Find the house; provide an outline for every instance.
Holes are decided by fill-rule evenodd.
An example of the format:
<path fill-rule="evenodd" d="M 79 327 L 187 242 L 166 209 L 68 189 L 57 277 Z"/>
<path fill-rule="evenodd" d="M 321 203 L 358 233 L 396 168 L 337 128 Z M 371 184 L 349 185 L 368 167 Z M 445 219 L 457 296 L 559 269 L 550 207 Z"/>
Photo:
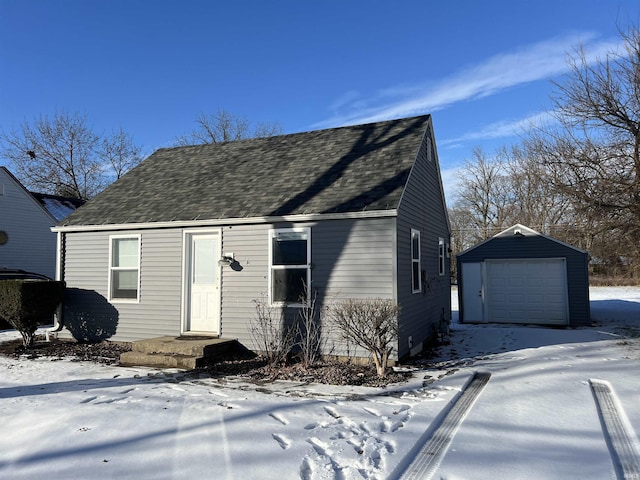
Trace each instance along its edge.
<path fill-rule="evenodd" d="M 517 224 L 459 254 L 457 258 L 460 312 L 458 320 L 462 323 L 517 323 L 562 326 L 582 326 L 590 324 L 588 261 L 587 252 L 539 233 L 525 226 Z"/>
<path fill-rule="evenodd" d="M 25 270 L 54 278 L 56 271 L 56 234 L 50 230 L 53 226 L 83 203 L 79 200 L 29 192 L 6 167 L 0 167 L 0 268 Z"/>
<path fill-rule="evenodd" d="M 296 313 L 312 297 L 319 309 L 340 298 L 380 297 L 393 299 L 401 305 L 400 334 L 395 354 L 400 357 L 418 352 L 443 320 L 450 317 L 450 291 L 448 249 L 450 234 L 431 119 L 429 115 L 405 119 L 218 144 L 160 149 L 54 228 L 59 237 L 60 279 L 66 281 L 68 289 L 60 328 L 75 329 L 92 338 L 131 341 L 162 336 L 217 336 L 236 339 L 249 348 L 255 348 L 249 326 L 255 315 L 255 300 L 264 299 L 271 307 Z M 332 353 L 353 355 L 335 334 L 328 333 Z"/>

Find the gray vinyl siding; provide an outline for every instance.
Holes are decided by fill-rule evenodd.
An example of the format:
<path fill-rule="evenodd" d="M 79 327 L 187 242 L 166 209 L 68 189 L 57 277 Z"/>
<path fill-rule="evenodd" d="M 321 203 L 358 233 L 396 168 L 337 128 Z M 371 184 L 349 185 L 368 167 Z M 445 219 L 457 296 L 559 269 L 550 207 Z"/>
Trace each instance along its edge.
<path fill-rule="evenodd" d="M 401 307 L 400 328 L 398 343 L 398 352 L 400 359 L 411 353 L 409 337 L 412 341 L 412 349 L 420 348 L 421 344 L 436 332 L 442 315 L 449 321 L 451 308 L 450 297 L 450 270 L 449 259 L 445 258 L 445 275 L 439 275 L 439 237 L 445 240 L 445 250 L 450 241 L 450 236 L 433 137 L 429 127 L 420 149 L 404 192 L 398 213 L 397 226 L 397 289 L 397 297 Z M 412 293 L 411 228 L 420 231 L 421 268 L 426 274 L 427 281 L 423 283 L 423 293 Z"/>
<path fill-rule="evenodd" d="M 251 349 L 255 348 L 249 330 L 251 322 L 255 315 L 255 305 L 254 300 L 261 300 L 268 301 L 268 237 L 269 225 L 242 225 L 223 228 L 222 233 L 222 251 L 226 253 L 233 253 L 236 260 L 241 268 L 236 270 L 226 267 L 222 269 L 221 282 L 221 336 L 225 338 L 235 338 L 242 344 Z"/>
<path fill-rule="evenodd" d="M 182 264 L 183 260 L 182 247 L 183 238 L 181 230 L 173 229 L 142 232 L 141 240 L 141 281 L 140 304 L 123 304 L 121 309 L 128 312 L 137 319 L 136 331 L 132 329 L 132 334 L 148 336 L 173 335 L 179 335 L 181 330 Z"/>
<path fill-rule="evenodd" d="M 223 228 L 223 252 L 232 252 L 242 268 L 234 270 L 224 267 L 222 277 L 222 337 L 235 338 L 251 349 L 256 347 L 249 333 L 250 323 L 255 316 L 255 300 L 268 299 L 268 282 L 269 268 L 268 255 L 269 229 L 277 228 L 310 227 L 311 231 L 312 290 L 317 293 L 317 306 L 319 310 L 336 299 L 373 297 L 394 298 L 394 282 L 393 278 L 394 258 L 393 252 L 395 219 L 391 218 L 380 219 L 340 220 L 306 223 L 286 223 L 271 225 L 245 225 Z M 337 334 L 327 344 L 332 353 L 339 355 L 346 354 L 346 347 L 339 339 Z M 289 317 L 299 311 L 290 307 L 287 312 Z M 352 346 L 350 353 L 355 353 Z"/>
<path fill-rule="evenodd" d="M 0 231 L 5 231 L 8 236 L 8 242 L 0 246 L 0 268 L 19 269 L 42 274 L 51 278 L 55 278 L 55 268 L 56 234 L 49 229 L 55 224 L 53 219 L 22 186 L 18 184 L 8 175 L 0 169 Z"/>
<path fill-rule="evenodd" d="M 91 317 L 113 324 L 114 315 L 117 325 L 103 327 L 111 341 L 129 341 L 166 335 L 178 336 L 181 332 L 183 229 L 170 229 L 106 232 L 75 232 L 65 234 L 65 278 L 68 289 L 64 313 L 69 320 Z M 221 308 L 220 333 L 222 337 L 236 339 L 249 348 L 257 348 L 250 334 L 250 324 L 255 315 L 255 300 L 268 299 L 269 262 L 268 258 L 269 230 L 273 228 L 309 227 L 311 231 L 312 288 L 317 294 L 318 310 L 337 299 L 374 297 L 395 298 L 394 270 L 395 266 L 395 217 L 377 219 L 339 220 L 305 223 L 241 225 L 221 227 L 221 253 L 233 253 L 239 267 L 222 267 L 221 272 Z M 141 235 L 140 303 L 108 302 L 109 236 L 114 235 Z M 327 343 L 329 351 L 324 353 L 367 355 L 346 346 L 335 333 Z M 287 317 L 295 316 L 299 310 L 289 307 Z"/>
<path fill-rule="evenodd" d="M 313 279 L 313 287 L 330 298 L 366 298 L 375 297 L 395 299 L 393 271 L 395 218 L 379 219 L 331 221 L 319 223 L 312 228 L 313 236 L 312 253 L 314 268 L 312 272 Z"/>
<path fill-rule="evenodd" d="M 588 325 L 590 321 L 590 315 L 588 281 L 588 257 L 586 253 L 543 236 L 527 234 L 524 238 L 506 237 L 495 237 L 462 254 L 457 256 L 459 294 L 461 298 L 464 287 L 461 271 L 461 263 L 477 263 L 489 259 L 561 258 L 566 258 L 567 293 L 569 309 L 569 325 L 574 326 Z M 461 311 L 462 318 L 465 313 Z"/>
<path fill-rule="evenodd" d="M 105 232 L 74 232 L 65 235 L 65 260 L 64 279 L 68 285 L 64 312 L 66 324 L 71 325 L 72 319 L 77 323 L 80 318 L 102 319 L 98 328 L 104 329 L 103 336 L 114 341 L 129 341 L 166 335 L 179 336 L 181 331 L 182 250 L 182 230 L 178 229 Z M 140 303 L 129 303 L 118 301 L 108 302 L 109 252 L 109 237 L 113 235 L 140 235 L 141 248 L 140 259 Z M 90 328 L 90 334 L 97 328 Z M 113 325 L 113 319 L 118 323 Z"/>
<path fill-rule="evenodd" d="M 321 309 L 340 299 L 353 298 L 382 298 L 395 299 L 394 263 L 395 259 L 395 218 L 330 221 L 318 224 L 312 228 L 314 242 L 312 246 L 314 267 L 312 271 L 313 287 L 318 293 L 318 308 Z M 368 353 L 346 343 L 341 337 L 339 332 L 332 330 L 325 346 L 326 353 L 342 356 L 351 356 L 368 357 Z M 330 322 L 325 322 L 328 328 Z"/>

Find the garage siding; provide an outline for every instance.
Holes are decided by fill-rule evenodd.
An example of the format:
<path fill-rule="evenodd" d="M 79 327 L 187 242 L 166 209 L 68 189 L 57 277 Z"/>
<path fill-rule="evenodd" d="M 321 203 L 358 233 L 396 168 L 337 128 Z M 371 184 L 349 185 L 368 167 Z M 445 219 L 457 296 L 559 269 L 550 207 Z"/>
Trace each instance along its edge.
<path fill-rule="evenodd" d="M 590 318 L 588 284 L 588 256 L 585 252 L 525 228 L 522 235 L 514 235 L 512 228 L 464 252 L 457 257 L 459 294 L 463 299 L 465 284 L 462 274 L 462 264 L 469 263 L 479 263 L 492 260 L 534 259 L 564 259 L 565 263 L 566 289 L 566 296 L 568 304 L 568 325 L 573 326 L 581 326 L 590 324 Z M 460 310 L 460 321 L 465 322 L 464 307 L 461 301 Z M 492 318 L 487 319 L 490 323 Z"/>

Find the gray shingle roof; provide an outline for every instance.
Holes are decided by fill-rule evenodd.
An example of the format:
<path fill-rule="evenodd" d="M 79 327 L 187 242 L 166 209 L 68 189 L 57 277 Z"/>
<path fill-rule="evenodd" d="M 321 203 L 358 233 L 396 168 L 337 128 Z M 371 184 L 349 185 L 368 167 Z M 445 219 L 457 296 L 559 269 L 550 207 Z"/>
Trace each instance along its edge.
<path fill-rule="evenodd" d="M 160 149 L 120 179 L 66 218 L 60 225 L 97 225 L 218 219 L 326 213 L 340 213 L 396 209 L 411 168 L 415 160 L 430 117 L 426 115 L 411 118 L 219 144 Z"/>

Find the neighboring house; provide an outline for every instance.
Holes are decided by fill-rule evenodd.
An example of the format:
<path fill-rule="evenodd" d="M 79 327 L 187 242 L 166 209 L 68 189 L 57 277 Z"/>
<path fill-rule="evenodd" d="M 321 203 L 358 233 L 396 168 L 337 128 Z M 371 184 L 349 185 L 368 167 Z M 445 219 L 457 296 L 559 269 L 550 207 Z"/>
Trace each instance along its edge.
<path fill-rule="evenodd" d="M 517 224 L 481 243 L 464 251 L 457 256 L 460 313 L 459 317 L 460 323 L 517 323 L 562 326 L 582 326 L 590 324 L 588 264 L 588 253 L 582 250 L 541 234 L 527 227 Z"/>
<path fill-rule="evenodd" d="M 6 167 L 0 167 L 0 268 L 25 270 L 54 278 L 56 273 L 56 234 L 50 230 L 53 226 L 83 203 L 79 200 L 29 192 L 11 173 Z"/>
<path fill-rule="evenodd" d="M 64 326 L 89 338 L 131 341 L 161 336 L 204 335 L 238 339 L 245 346 L 256 349 L 249 328 L 255 313 L 255 301 L 263 299 L 277 309 L 286 307 L 289 317 L 309 299 L 315 297 L 318 308 L 341 298 L 383 297 L 396 300 L 401 306 L 397 356 L 416 353 L 450 315 L 449 245 L 450 233 L 430 115 L 405 119 L 219 144 L 160 149 L 53 229 L 59 234 L 61 273 L 68 286 L 63 318 Z M 325 353 L 352 354 L 334 333 L 325 332 L 329 341 Z"/>

